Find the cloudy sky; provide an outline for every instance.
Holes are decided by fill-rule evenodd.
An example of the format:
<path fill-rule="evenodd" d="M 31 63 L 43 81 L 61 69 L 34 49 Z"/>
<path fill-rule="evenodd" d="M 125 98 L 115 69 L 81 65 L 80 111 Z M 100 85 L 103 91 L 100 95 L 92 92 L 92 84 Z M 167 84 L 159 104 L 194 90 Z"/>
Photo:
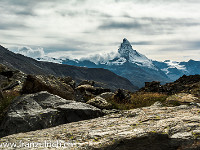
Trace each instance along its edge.
<path fill-rule="evenodd" d="M 163 60 L 168 59 L 180 61 L 186 61 L 190 59 L 200 60 L 200 1 L 198 0 L 98 0 L 38 0 L 1 0 L 0 3 L 0 40 L 0 44 L 14 51 L 19 51 L 33 57 L 46 55 L 55 57 L 68 56 L 76 58 L 88 55 L 116 51 L 125 36 L 132 44 L 134 49 L 138 50 L 140 53 L 145 54 L 148 58 L 156 60 Z"/>

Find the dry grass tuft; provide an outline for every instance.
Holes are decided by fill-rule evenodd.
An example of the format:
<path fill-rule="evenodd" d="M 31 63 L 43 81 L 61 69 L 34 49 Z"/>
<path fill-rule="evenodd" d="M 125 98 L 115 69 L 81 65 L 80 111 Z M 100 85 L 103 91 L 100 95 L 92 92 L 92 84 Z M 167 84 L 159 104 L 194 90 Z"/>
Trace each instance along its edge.
<path fill-rule="evenodd" d="M 125 103 L 126 102 L 122 101 L 120 102 L 115 100 L 113 96 L 110 100 L 107 101 L 109 102 L 117 109 L 119 109 L 124 110 L 137 108 L 150 106 L 156 102 L 159 101 L 163 103 L 164 103 L 166 99 L 168 96 L 166 94 L 154 93 L 147 93 L 137 92 L 139 93 L 135 93 L 131 94 L 131 97 L 129 101 Z"/>

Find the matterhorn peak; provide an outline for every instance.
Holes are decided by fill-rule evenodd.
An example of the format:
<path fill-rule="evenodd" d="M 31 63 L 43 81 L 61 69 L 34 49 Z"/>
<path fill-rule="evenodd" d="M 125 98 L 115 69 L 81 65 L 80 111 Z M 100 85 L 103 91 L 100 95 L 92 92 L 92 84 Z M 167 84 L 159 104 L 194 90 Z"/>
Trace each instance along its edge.
<path fill-rule="evenodd" d="M 121 44 L 119 50 L 118 48 L 118 52 L 120 55 L 128 60 L 129 60 L 130 53 L 132 53 L 134 51 L 129 41 L 125 38 L 124 38 L 122 43 Z"/>
<path fill-rule="evenodd" d="M 130 43 L 125 37 L 123 40 L 123 44 L 130 44 Z"/>
<path fill-rule="evenodd" d="M 149 60 L 146 56 L 141 54 L 132 48 L 132 47 L 129 41 L 125 38 L 124 37 L 123 41 L 120 46 L 118 50 L 118 52 L 122 58 L 125 58 L 127 62 L 133 63 L 138 65 L 140 66 L 144 66 L 154 69 L 156 69 L 153 64 L 151 60 Z"/>

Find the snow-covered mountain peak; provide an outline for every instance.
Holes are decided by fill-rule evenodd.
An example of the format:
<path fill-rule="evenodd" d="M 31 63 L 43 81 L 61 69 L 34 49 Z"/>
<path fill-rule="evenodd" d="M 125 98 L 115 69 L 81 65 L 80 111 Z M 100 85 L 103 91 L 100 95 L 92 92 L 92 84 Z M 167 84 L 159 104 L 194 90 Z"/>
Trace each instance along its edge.
<path fill-rule="evenodd" d="M 157 70 L 157 68 L 153 65 L 152 61 L 147 58 L 146 56 L 141 54 L 132 48 L 132 46 L 129 41 L 125 38 L 124 38 L 122 43 L 121 44 L 119 49 L 118 50 L 118 54 L 119 52 L 120 56 L 125 58 L 128 62 L 136 64 L 140 66 L 151 68 Z"/>
<path fill-rule="evenodd" d="M 123 44 L 129 44 L 130 46 L 130 42 L 125 38 L 123 40 Z"/>
<path fill-rule="evenodd" d="M 132 51 L 134 51 L 129 41 L 125 38 L 124 38 L 122 43 L 121 44 L 119 49 L 118 50 L 118 54 L 119 52 L 120 56 L 126 58 L 128 60 L 129 60 L 129 56 Z"/>

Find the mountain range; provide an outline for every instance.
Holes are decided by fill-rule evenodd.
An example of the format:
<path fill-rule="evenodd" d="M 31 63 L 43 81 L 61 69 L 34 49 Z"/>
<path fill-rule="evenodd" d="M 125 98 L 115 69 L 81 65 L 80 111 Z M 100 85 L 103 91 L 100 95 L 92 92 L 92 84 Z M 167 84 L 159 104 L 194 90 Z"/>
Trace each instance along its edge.
<path fill-rule="evenodd" d="M 59 64 L 50 62 L 46 62 L 38 61 L 29 57 L 24 56 L 20 54 L 16 54 L 10 51 L 2 46 L 0 46 L 0 64 L 3 64 L 9 67 L 14 68 L 23 72 L 27 74 L 42 75 L 53 75 L 59 77 L 71 76 L 77 83 L 79 83 L 84 80 L 91 80 L 95 81 L 95 85 L 115 90 L 119 88 L 126 89 L 132 91 L 134 91 L 138 89 L 138 87 L 133 85 L 129 80 L 120 76 L 119 76 L 112 72 L 108 70 L 100 68 L 90 68 L 71 66 L 72 65 Z"/>
<path fill-rule="evenodd" d="M 49 57 L 43 58 L 38 58 L 38 60 L 43 61 L 56 61 L 54 62 L 65 64 L 90 68 L 102 68 L 110 70 L 118 75 L 126 78 L 130 81 L 135 85 L 139 87 L 143 87 L 145 82 L 159 81 L 163 84 L 165 83 L 174 81 L 185 74 L 186 75 L 191 75 L 200 74 L 200 61 L 189 60 L 188 62 L 178 62 L 169 60 L 163 61 L 165 62 L 155 61 L 149 59 L 144 55 L 133 49 L 129 41 L 125 37 L 117 52 L 118 53 L 105 54 L 105 56 L 98 55 L 94 55 L 89 57 L 79 59 L 63 59 L 47 58 Z"/>
<path fill-rule="evenodd" d="M 187 62 L 180 62 L 168 60 L 163 61 L 165 62 L 153 61 L 154 66 L 155 65 L 165 73 L 168 77 L 174 81 L 181 77 L 181 76 L 186 75 L 193 75 L 200 74 L 200 61 L 196 61 L 191 59 Z"/>

